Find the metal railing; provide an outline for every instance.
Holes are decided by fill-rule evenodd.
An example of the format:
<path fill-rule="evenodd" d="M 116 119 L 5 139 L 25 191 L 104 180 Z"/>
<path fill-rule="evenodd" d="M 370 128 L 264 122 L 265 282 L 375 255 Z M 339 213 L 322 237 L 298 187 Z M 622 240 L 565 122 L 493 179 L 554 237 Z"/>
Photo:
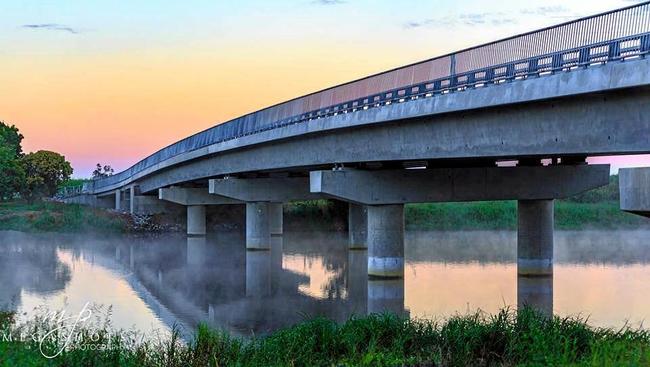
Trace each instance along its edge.
<path fill-rule="evenodd" d="M 92 190 L 116 184 L 171 157 L 217 143 L 289 125 L 320 118 L 366 110 L 372 108 L 502 83 L 514 80 L 524 79 L 635 57 L 643 57 L 650 52 L 650 1 L 504 39 L 402 67 L 343 84 L 272 106 L 226 122 L 191 136 L 162 149 L 122 172 L 93 182 Z"/>

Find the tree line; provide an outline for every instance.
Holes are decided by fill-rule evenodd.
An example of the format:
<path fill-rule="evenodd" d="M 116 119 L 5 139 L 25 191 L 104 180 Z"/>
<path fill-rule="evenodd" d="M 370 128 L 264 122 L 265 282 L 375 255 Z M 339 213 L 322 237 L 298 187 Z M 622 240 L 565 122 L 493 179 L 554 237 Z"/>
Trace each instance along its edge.
<path fill-rule="evenodd" d="M 22 142 L 24 137 L 16 126 L 0 121 L 0 201 L 5 201 L 20 198 L 31 202 L 56 195 L 59 185 L 69 179 L 73 172 L 73 168 L 63 155 L 55 152 L 43 150 L 26 154 L 22 151 Z"/>

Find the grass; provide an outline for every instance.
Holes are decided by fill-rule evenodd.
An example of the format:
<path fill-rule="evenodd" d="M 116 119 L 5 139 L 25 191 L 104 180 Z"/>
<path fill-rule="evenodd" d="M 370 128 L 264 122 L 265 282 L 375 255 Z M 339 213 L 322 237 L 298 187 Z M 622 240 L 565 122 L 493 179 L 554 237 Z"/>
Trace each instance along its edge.
<path fill-rule="evenodd" d="M 124 232 L 128 230 L 126 218 L 118 214 L 98 209 L 72 204 L 65 204 L 54 202 L 37 202 L 33 203 L 19 202 L 11 202 L 7 203 L 0 203 L 0 230 L 13 230 L 27 232 L 89 232 L 112 233 Z"/>
<path fill-rule="evenodd" d="M 311 366 L 558 366 L 641 366 L 650 364 L 650 333 L 646 330 L 625 328 L 620 330 L 591 328 L 580 318 L 547 318 L 530 309 L 518 312 L 506 309 L 495 315 L 479 313 L 453 317 L 443 322 L 402 318 L 389 314 L 354 317 L 340 325 L 326 319 L 318 318 L 276 332 L 268 336 L 249 339 L 234 338 L 223 332 L 199 326 L 192 341 L 183 344 L 175 331 L 171 337 L 160 339 L 140 339 L 132 334 L 115 334 L 106 329 L 93 330 L 81 329 L 79 335 L 60 356 L 48 360 L 41 356 L 36 341 L 0 340 L 0 365 L 55 366 Z M 48 328 L 41 321 L 26 327 L 12 325 L 10 313 L 3 319 L 0 315 L 0 324 L 5 334 L 21 330 L 37 331 Z M 47 350 L 55 350 L 65 339 L 65 335 L 58 335 L 44 343 Z"/>
<path fill-rule="evenodd" d="M 129 231 L 128 218 L 120 214 L 73 204 L 66 205 L 54 202 L 40 202 L 32 204 L 21 202 L 0 203 L 0 230 L 14 230 L 28 232 L 84 232 L 123 233 Z M 496 202 L 415 204 L 406 205 L 405 212 L 406 229 L 413 230 L 515 230 L 517 225 L 516 201 L 502 201 Z M 648 219 L 620 211 L 618 201 L 596 202 L 582 202 L 558 200 L 555 205 L 555 217 L 556 229 L 570 230 L 595 228 L 604 229 L 636 228 L 649 225 Z M 290 202 L 285 208 L 285 224 L 287 230 L 314 231 L 322 230 L 333 231 L 344 231 L 346 226 L 347 206 L 331 201 Z"/>
<path fill-rule="evenodd" d="M 417 204 L 407 205 L 405 211 L 406 228 L 412 230 L 488 230 L 517 229 L 517 201 L 501 201 L 499 202 L 444 203 L 434 204 Z M 586 229 L 592 228 L 607 229 L 628 228 L 646 226 L 650 222 L 645 218 L 621 211 L 618 202 L 614 201 L 600 202 L 581 202 L 558 200 L 555 204 L 555 229 L 567 230 Z"/>

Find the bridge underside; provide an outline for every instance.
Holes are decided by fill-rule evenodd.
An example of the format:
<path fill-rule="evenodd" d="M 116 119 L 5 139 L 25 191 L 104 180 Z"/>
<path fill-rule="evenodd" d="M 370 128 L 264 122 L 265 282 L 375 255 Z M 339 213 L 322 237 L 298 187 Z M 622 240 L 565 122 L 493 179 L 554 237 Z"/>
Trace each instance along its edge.
<path fill-rule="evenodd" d="M 437 116 L 402 120 L 354 128 L 334 130 L 227 151 L 158 172 L 138 180 L 142 192 L 150 192 L 162 187 L 195 181 L 206 185 L 208 178 L 230 175 L 248 177 L 273 172 L 307 173 L 312 170 L 340 165 L 365 168 L 392 168 L 400 166 L 423 165 L 430 167 L 456 167 L 493 165 L 497 161 L 537 158 L 583 158 L 587 156 L 650 153 L 650 88 L 644 87 L 530 103 L 526 103 Z"/>

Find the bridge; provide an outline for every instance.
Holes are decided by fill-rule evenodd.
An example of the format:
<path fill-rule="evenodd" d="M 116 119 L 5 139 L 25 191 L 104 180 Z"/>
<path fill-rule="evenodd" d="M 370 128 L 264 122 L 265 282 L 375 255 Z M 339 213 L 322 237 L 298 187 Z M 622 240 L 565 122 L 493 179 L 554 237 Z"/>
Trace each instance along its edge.
<path fill-rule="evenodd" d="M 609 165 L 586 165 L 587 156 L 638 154 L 650 153 L 650 1 L 568 22 L 415 63 L 299 97 L 217 125 L 164 148 L 116 175 L 92 181 L 65 201 L 142 213 L 185 211 L 188 236 L 205 236 L 207 205 L 246 204 L 246 248 L 253 250 L 268 249 L 272 236 L 282 234 L 282 203 L 293 200 L 336 199 L 349 202 L 350 248 L 368 248 L 368 274 L 379 277 L 402 277 L 404 266 L 404 203 L 491 200 L 518 200 L 518 273 L 525 275 L 552 275 L 554 199 L 567 197 L 608 183 Z"/>

